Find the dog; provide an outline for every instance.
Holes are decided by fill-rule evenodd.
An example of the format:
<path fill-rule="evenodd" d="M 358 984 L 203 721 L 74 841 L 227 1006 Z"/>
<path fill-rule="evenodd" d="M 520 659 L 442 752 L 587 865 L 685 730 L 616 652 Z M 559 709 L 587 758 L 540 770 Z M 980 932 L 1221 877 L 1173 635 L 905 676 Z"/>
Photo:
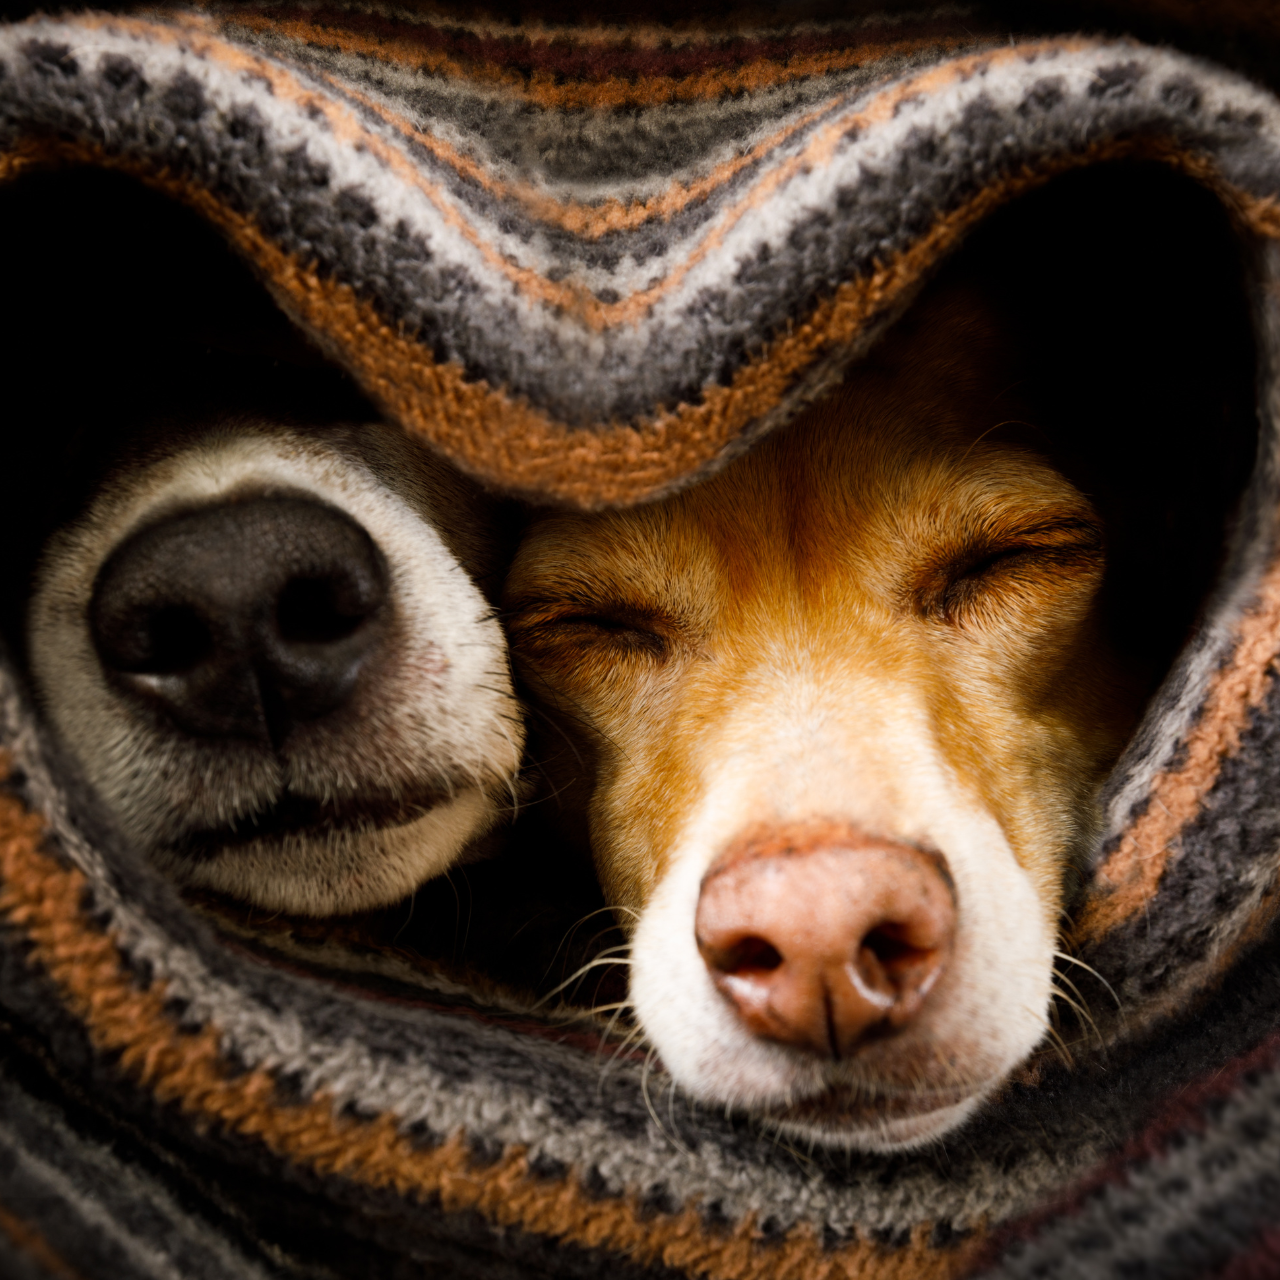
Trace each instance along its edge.
<path fill-rule="evenodd" d="M 971 1115 L 1046 1038 L 1063 904 L 1096 827 L 1097 792 L 1139 719 L 1148 681 L 1113 643 L 1103 613 L 1108 537 L 1098 510 L 1043 450 L 1009 364 L 1006 322 L 979 289 L 957 277 L 926 295 L 832 395 L 703 482 L 648 506 L 594 513 L 543 512 L 527 527 L 506 584 L 504 605 L 515 664 L 529 695 L 572 736 L 591 769 L 561 783 L 565 796 L 579 786 L 581 815 L 606 896 L 631 929 L 630 996 L 637 1021 L 675 1082 L 697 1099 L 750 1114 L 809 1141 L 881 1152 L 936 1142 Z"/>
<path fill-rule="evenodd" d="M 396 901 L 445 870 L 511 810 L 523 748 L 523 716 L 512 689 L 505 640 L 480 585 L 495 573 L 496 553 L 485 496 L 396 428 L 379 423 L 296 425 L 243 412 L 149 426 L 118 451 L 78 516 L 50 536 L 39 558 L 26 615 L 27 666 L 47 720 L 122 832 L 182 886 L 211 891 L 275 911 L 313 916 L 358 912 Z"/>

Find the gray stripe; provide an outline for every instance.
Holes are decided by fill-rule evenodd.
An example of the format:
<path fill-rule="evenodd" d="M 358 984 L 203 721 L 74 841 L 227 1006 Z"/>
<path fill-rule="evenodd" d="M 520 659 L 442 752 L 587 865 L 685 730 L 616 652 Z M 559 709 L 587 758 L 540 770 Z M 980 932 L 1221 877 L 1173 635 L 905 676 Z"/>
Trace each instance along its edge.
<path fill-rule="evenodd" d="M 260 89 L 172 51 L 146 51 L 153 98 L 178 85 L 177 63 L 227 97 L 216 120 L 180 123 L 155 105 L 126 109 L 95 60 L 71 90 L 52 73 L 22 71 L 12 50 L 3 82 L 9 135 L 41 119 L 183 167 L 211 163 L 223 187 L 258 217 L 282 214 L 274 233 L 295 253 L 310 255 L 436 334 L 443 354 L 465 360 L 483 376 L 588 416 L 696 392 L 709 377 L 729 377 L 759 341 L 831 283 L 918 236 L 921 220 L 1017 166 L 1110 130 L 1168 126 L 1217 146 L 1227 174 L 1259 182 L 1277 166 L 1277 113 L 1269 98 L 1176 56 L 1124 48 L 1010 66 L 903 109 L 894 119 L 850 140 L 826 170 L 796 176 L 768 210 L 750 214 L 635 331 L 595 339 L 567 318 L 509 299 L 510 290 L 395 180 L 383 177 Z M 987 1212 L 997 1218 L 1021 1210 L 1079 1171 L 1117 1138 L 1105 1108 L 1072 1118 L 1068 1143 L 1028 1138 L 1016 1160 L 1001 1150 L 1011 1131 L 997 1116 L 987 1139 L 978 1128 L 944 1151 L 895 1161 L 793 1153 L 745 1125 L 686 1110 L 657 1089 L 660 1123 L 680 1129 L 692 1152 L 679 1153 L 646 1109 L 638 1066 L 621 1063 L 601 1084 L 599 1064 L 573 1049 L 445 1015 L 354 1000 L 296 976 L 266 973 L 227 954 L 154 875 L 124 851 L 82 836 L 24 712 L 9 697 L 10 726 L 31 794 L 48 814 L 66 850 L 95 881 L 95 908 L 110 918 L 134 964 L 154 971 L 195 1022 L 214 1021 L 236 1060 L 277 1070 L 307 1095 L 321 1088 L 360 1111 L 390 1111 L 440 1137 L 461 1128 L 498 1143 L 521 1142 L 546 1160 L 598 1170 L 605 1190 L 646 1188 L 663 1181 L 681 1202 L 696 1194 L 735 1220 L 750 1209 L 785 1226 L 804 1218 L 835 1228 L 892 1227 L 937 1215 L 963 1228 Z M 1091 97 L 1098 76 L 1121 57 L 1147 70 L 1112 99 Z M 1174 74 L 1199 80 L 1201 104 L 1175 110 L 1164 92 Z M 356 186 L 378 219 L 367 227 L 360 205 L 334 223 L 335 190 Z M 311 169 L 285 147 L 286 125 L 302 131 Z M 523 259 L 545 268 L 546 245 L 530 244 Z M 412 206 L 401 221 L 421 220 L 397 240 L 396 210 Z M 629 263 L 597 266 L 625 282 Z M 1059 97 L 1041 92 L 1047 79 L 1062 81 Z M 1240 123 L 1256 107 L 1261 124 Z M 316 186 L 322 160 L 329 186 Z"/>
<path fill-rule="evenodd" d="M 319 46 L 306 45 L 274 32 L 256 32 L 230 21 L 225 29 L 228 36 L 280 59 L 334 75 L 362 91 L 374 93 L 415 126 L 455 146 L 502 180 L 529 182 L 555 198 L 593 203 L 612 198 L 627 203 L 664 194 L 673 183 L 690 184 L 779 130 L 790 118 L 940 60 L 942 45 L 879 59 L 848 70 L 807 78 L 726 100 L 652 105 L 640 111 L 586 110 L 571 112 L 543 109 L 500 89 Z M 970 38 L 952 57 L 992 43 Z"/>
<path fill-rule="evenodd" d="M 1002 1264 L 987 1274 L 991 1280 L 1119 1280 L 1137 1275 L 1183 1280 L 1204 1276 L 1247 1247 L 1259 1226 L 1276 1226 L 1280 1216 L 1280 1077 L 1272 1070 L 1224 1104 L 1204 1134 L 1185 1132 L 1175 1137 L 1163 1156 L 1129 1169 L 1123 1183 L 1111 1184 L 1027 1244 L 1014 1246 Z"/>
<path fill-rule="evenodd" d="M 791 176 L 765 207 L 747 209 L 715 244 L 707 228 L 655 271 L 619 244 L 590 268 L 557 259 L 551 242 L 537 235 L 526 243 L 501 223 L 474 223 L 478 244 L 468 242 L 434 208 L 364 154 L 341 145 L 279 104 L 262 88 L 193 58 L 185 72 L 225 98 L 222 111 L 184 122 L 169 118 L 163 79 L 128 112 L 105 87 L 74 95 L 51 74 L 28 71 L 18 55 L 0 88 L 9 97 L 7 132 L 12 137 L 24 120 L 110 139 L 112 146 L 192 171 L 261 222 L 284 248 L 374 296 L 389 320 L 402 323 L 436 354 L 569 423 L 632 420 L 679 401 L 697 403 L 705 386 L 726 381 L 777 331 L 805 316 L 834 281 L 865 273 L 915 241 L 920 209 L 941 213 L 1010 169 L 1079 147 L 1082 136 L 1158 129 L 1216 149 L 1227 176 L 1250 186 L 1280 168 L 1280 114 L 1272 98 L 1175 55 L 1111 45 L 1079 53 L 1048 55 L 955 85 L 948 93 L 903 103 L 892 119 L 847 142 L 827 165 Z M 483 251 L 485 244 L 541 275 L 628 297 L 705 247 L 706 255 L 636 323 L 595 334 L 566 313 L 521 298 Z M 1195 75 L 1199 100 L 1193 108 L 1165 91 Z M 1093 95 L 1096 79 L 1136 67 L 1110 96 Z M 162 76 L 169 51 L 147 50 L 147 76 Z M 306 155 L 282 138 L 286 120 L 308 137 Z M 100 32 L 86 48 L 86 59 L 111 40 Z M 99 59 L 80 73 L 90 78 L 105 66 Z"/>
<path fill-rule="evenodd" d="M 51 1248 L 87 1278 L 107 1275 L 152 1280 L 269 1280 L 270 1273 L 233 1246 L 221 1233 L 183 1208 L 167 1188 L 138 1166 L 122 1160 L 113 1149 L 72 1130 L 57 1110 L 27 1094 L 14 1081 L 0 1075 L 0 1201 L 43 1235 Z"/>

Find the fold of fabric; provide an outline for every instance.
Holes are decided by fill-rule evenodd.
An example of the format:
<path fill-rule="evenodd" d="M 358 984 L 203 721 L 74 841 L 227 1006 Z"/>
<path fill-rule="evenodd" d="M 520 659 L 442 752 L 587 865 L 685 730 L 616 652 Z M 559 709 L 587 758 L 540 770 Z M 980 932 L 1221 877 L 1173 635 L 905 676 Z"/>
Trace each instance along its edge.
<path fill-rule="evenodd" d="M 1099 1049 L 1068 1066 L 1041 1062 L 944 1148 L 894 1157 L 796 1151 L 744 1120 L 691 1107 L 641 1055 L 616 1054 L 593 1025 L 546 1017 L 389 967 L 376 991 L 352 979 L 338 950 L 310 969 L 233 946 L 116 839 L 50 747 L 16 671 L 0 671 L 0 732 L 7 778 L 0 804 L 0 994 L 10 1045 L 0 1065 L 0 1255 L 16 1274 L 71 1276 L 393 1274 L 768 1277 L 1122 1276 L 1242 1275 L 1273 1258 L 1280 1200 L 1280 971 L 1271 937 L 1280 849 L 1280 565 L 1276 564 L 1276 277 L 1280 264 L 1280 102 L 1245 79 L 1176 49 L 1072 34 L 1015 40 L 976 9 L 892 10 L 835 21 L 645 25 L 524 23 L 374 3 L 216 5 L 34 19 L 0 28 L 0 182 L 73 166 L 116 170 L 188 207 L 223 235 L 281 307 L 391 417 L 497 490 L 583 508 L 644 501 L 705 476 L 830 387 L 906 308 L 931 273 L 988 216 L 1060 175 L 1113 160 L 1160 164 L 1213 192 L 1255 252 L 1261 452 L 1242 525 L 1206 622 L 1176 664 L 1116 775 L 1072 949 L 1115 990 L 1122 1014 L 1099 1014 Z"/>

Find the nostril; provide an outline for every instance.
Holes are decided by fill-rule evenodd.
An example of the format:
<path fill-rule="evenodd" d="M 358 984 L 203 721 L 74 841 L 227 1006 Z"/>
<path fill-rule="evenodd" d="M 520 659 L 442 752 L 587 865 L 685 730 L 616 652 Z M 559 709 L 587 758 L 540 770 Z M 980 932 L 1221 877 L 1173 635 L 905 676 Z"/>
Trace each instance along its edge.
<path fill-rule="evenodd" d="M 934 948 L 916 946 L 901 936 L 903 926 L 887 925 L 872 929 L 863 940 L 862 945 L 874 955 L 884 969 L 889 972 L 908 966 L 913 967 L 933 954 Z"/>
<path fill-rule="evenodd" d="M 945 957 L 941 937 L 936 945 L 927 945 L 933 939 L 919 936 L 922 926 L 918 921 L 915 926 L 892 923 L 873 927 L 862 939 L 854 965 L 850 968 L 849 977 L 864 997 L 888 1010 L 888 1021 L 891 1026 L 902 1025 L 913 1017 L 944 969 Z"/>
<path fill-rule="evenodd" d="M 708 964 L 722 974 L 734 976 L 748 976 L 753 973 L 762 973 L 775 971 L 783 964 L 783 957 L 773 945 L 761 937 L 749 936 L 727 946 L 715 947 L 703 946 L 704 955 Z"/>
<path fill-rule="evenodd" d="M 281 639 L 290 644 L 332 644 L 353 634 L 377 609 L 378 602 L 367 598 L 370 593 L 360 591 L 356 584 L 331 577 L 293 578 L 282 590 L 276 603 L 276 625 Z"/>
<path fill-rule="evenodd" d="M 214 648 L 214 639 L 207 622 L 194 610 L 184 605 L 126 609 L 106 616 L 95 616 L 93 634 L 98 653 L 106 669 L 129 675 L 167 675 L 189 671 L 210 657 Z"/>
<path fill-rule="evenodd" d="M 158 674 L 174 674 L 188 671 L 210 658 L 214 649 L 214 640 L 208 625 L 193 609 L 179 607 L 172 607 L 159 610 L 151 616 L 147 627 L 150 653 L 136 665 L 119 669 Z"/>

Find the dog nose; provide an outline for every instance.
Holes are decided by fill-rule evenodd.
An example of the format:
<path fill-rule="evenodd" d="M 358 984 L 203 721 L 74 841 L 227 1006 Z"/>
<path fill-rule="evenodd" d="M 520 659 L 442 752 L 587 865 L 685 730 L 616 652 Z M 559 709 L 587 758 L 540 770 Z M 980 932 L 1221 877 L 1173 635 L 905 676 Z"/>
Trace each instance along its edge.
<path fill-rule="evenodd" d="M 715 985 L 726 996 L 750 1034 L 839 1060 L 849 1056 L 861 1041 L 902 1028 L 917 1016 L 945 967 L 954 944 L 956 911 L 952 885 L 943 858 L 903 844 L 872 839 L 850 829 L 813 835 L 776 833 L 732 847 L 704 877 L 696 917 L 697 944 Z"/>
<path fill-rule="evenodd" d="M 277 747 L 298 724 L 319 719 L 346 703 L 386 629 L 387 571 L 383 556 L 366 531 L 346 514 L 317 500 L 294 496 L 261 496 L 184 511 L 127 538 L 110 556 L 98 574 L 90 604 L 89 625 L 99 659 L 113 684 L 135 700 L 163 710 L 182 729 L 192 735 L 256 739 Z"/>

